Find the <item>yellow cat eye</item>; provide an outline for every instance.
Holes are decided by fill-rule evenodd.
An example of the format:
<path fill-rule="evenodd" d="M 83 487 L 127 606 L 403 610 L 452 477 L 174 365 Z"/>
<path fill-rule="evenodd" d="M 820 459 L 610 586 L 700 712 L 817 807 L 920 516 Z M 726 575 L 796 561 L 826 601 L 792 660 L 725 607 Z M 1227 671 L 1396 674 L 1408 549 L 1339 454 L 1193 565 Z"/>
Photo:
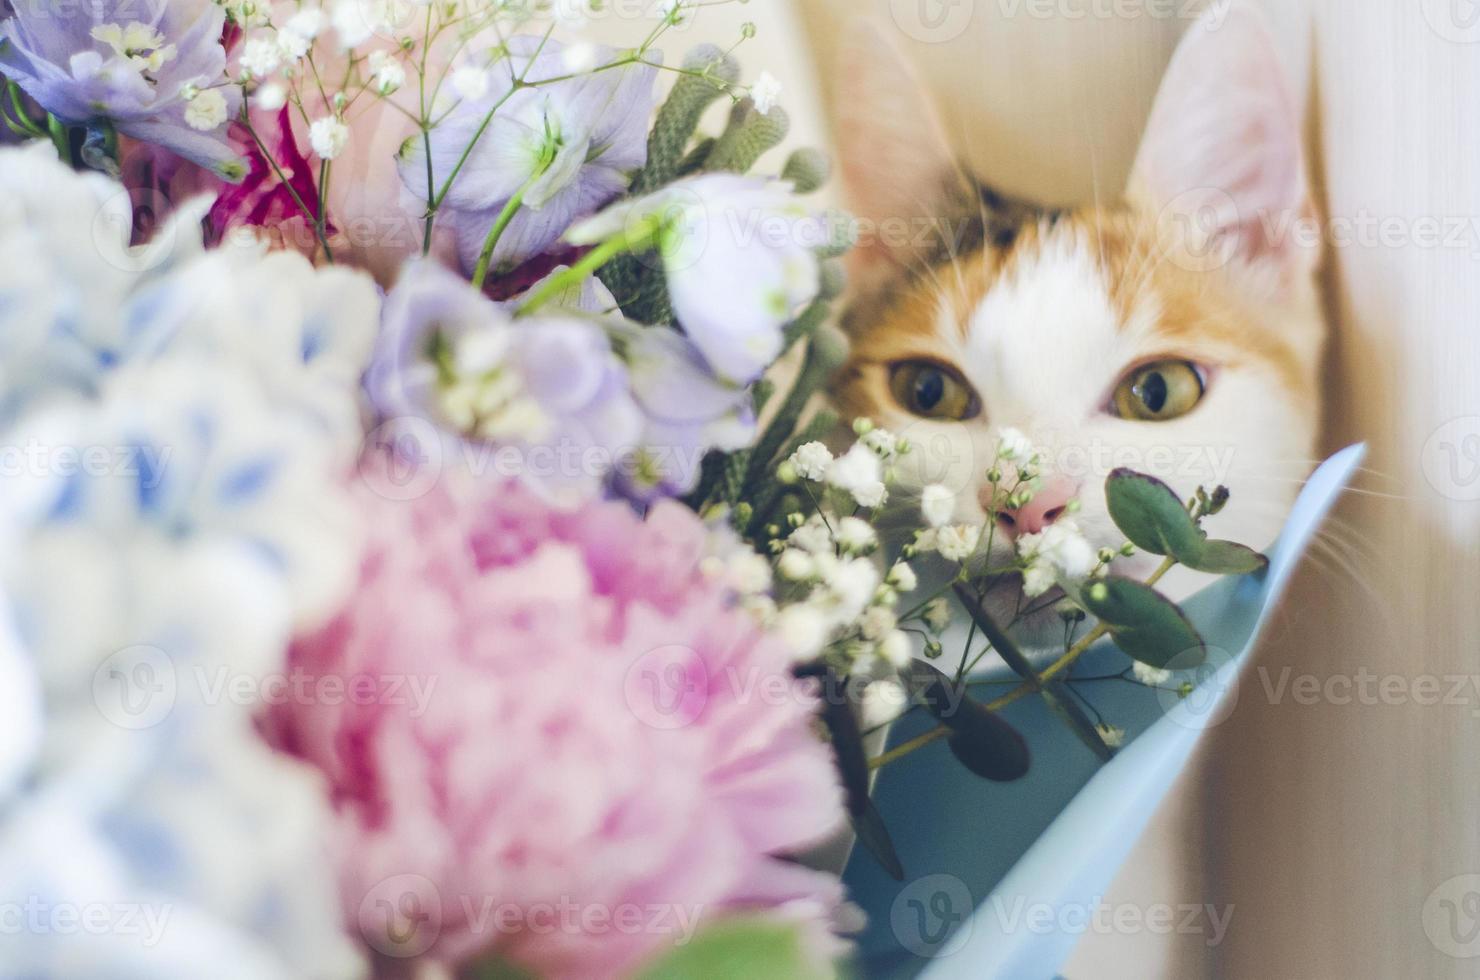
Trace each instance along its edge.
<path fill-rule="evenodd" d="M 890 380 L 891 390 L 898 403 L 913 414 L 926 418 L 937 419 L 966 420 L 980 413 L 980 402 L 973 388 L 953 369 L 933 361 L 904 361 L 892 366 Z"/>
<path fill-rule="evenodd" d="M 1113 403 L 1115 414 L 1124 419 L 1143 421 L 1167 421 L 1187 414 L 1199 403 L 1206 391 L 1202 373 L 1191 362 L 1176 360 L 1163 360 L 1137 368 L 1121 381 L 1114 394 Z"/>

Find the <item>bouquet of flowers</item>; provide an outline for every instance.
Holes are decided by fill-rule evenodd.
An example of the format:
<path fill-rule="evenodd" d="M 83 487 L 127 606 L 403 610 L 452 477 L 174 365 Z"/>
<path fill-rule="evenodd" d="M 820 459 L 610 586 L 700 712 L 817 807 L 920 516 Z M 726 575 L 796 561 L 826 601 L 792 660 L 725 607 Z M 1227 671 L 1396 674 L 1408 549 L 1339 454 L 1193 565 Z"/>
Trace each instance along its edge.
<path fill-rule="evenodd" d="M 1124 551 L 1093 551 L 1068 520 L 1020 539 L 1011 565 L 987 567 L 997 517 L 1029 502 L 1042 481 L 1032 445 L 1008 431 L 990 467 L 997 500 L 983 525 L 953 524 L 954 494 L 931 485 L 902 516 L 889 500 L 908 441 L 819 404 L 847 343 L 828 322 L 852 228 L 807 201 L 829 175 L 823 155 L 798 149 L 771 176 L 752 173 L 788 134 L 775 78 L 746 78 L 732 49 L 701 45 L 675 61 L 663 47 L 713 0 L 666 0 L 625 49 L 568 39 L 599 5 L 588 0 L 12 0 L 0 6 L 0 114 L 13 147 L 0 149 L 0 424 L 4 429 L 0 724 L 0 859 L 23 925 L 0 931 L 0 961 L 26 975 L 294 977 L 425 975 L 591 977 L 832 976 L 862 923 L 834 867 L 809 855 L 850 821 L 880 870 L 905 875 L 889 826 L 870 794 L 870 773 L 942 740 L 970 780 L 1020 780 L 1035 749 L 1004 709 L 1035 698 L 1103 762 L 1126 737 L 1076 690 L 1072 668 L 1106 637 L 1124 652 L 1123 680 L 1185 697 L 1206 649 L 1197 627 L 1153 586 L 1174 564 L 1231 577 L 1260 572 L 1264 557 L 1204 533 L 1200 522 L 1230 503 L 1217 487 L 1185 502 L 1151 477 L 1117 471 L 1106 488 Z M 1047 664 L 1013 638 L 1019 617 L 1059 608 L 1064 642 Z M 982 599 L 1003 576 L 1021 577 L 1032 606 L 1003 621 Z M 976 696 L 979 665 L 1002 662 L 1016 679 L 993 701 Z M 1114 573 L 1134 549 L 1164 557 L 1147 582 Z M 886 752 L 875 743 L 906 715 L 932 724 Z"/>

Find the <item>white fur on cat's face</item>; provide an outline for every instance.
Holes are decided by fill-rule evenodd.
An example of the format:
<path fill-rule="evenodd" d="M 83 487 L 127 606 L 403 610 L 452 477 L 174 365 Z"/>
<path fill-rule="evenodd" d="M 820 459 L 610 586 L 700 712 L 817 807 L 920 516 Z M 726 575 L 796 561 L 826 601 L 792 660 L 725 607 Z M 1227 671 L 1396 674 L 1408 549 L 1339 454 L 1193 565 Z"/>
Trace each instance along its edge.
<path fill-rule="evenodd" d="M 1268 230 L 1311 213 L 1297 121 L 1260 18 L 1240 6 L 1220 25 L 1194 25 L 1168 72 L 1124 203 L 1039 219 L 1007 236 L 984 234 L 980 247 L 922 251 L 873 247 L 859 256 L 847 324 L 855 348 L 835 386 L 835 400 L 847 415 L 864 415 L 907 436 L 916 450 L 905 459 L 902 480 L 910 488 L 940 482 L 957 492 L 957 519 L 975 523 L 984 517 L 978 500 L 1003 427 L 1019 429 L 1042 449 L 1042 472 L 1068 475 L 1080 485 L 1077 523 L 1098 546 L 1117 547 L 1123 539 L 1108 518 L 1102 487 L 1108 471 L 1123 466 L 1160 477 L 1186 498 L 1200 486 L 1227 485 L 1233 497 L 1226 511 L 1208 523 L 1209 532 L 1262 548 L 1276 537 L 1311 461 L 1318 424 L 1317 370 L 1324 334 L 1313 283 L 1316 256 L 1292 240 L 1270 240 Z M 950 151 L 909 67 L 888 41 L 875 35 L 855 40 L 855 76 L 865 78 L 854 113 L 844 124 L 843 162 L 855 210 L 870 221 L 960 220 L 949 202 L 962 196 L 949 180 Z M 1190 413 L 1169 421 L 1132 421 L 1111 411 L 1111 394 L 1128 372 L 1163 357 L 1190 361 L 1206 378 L 1206 395 Z M 895 364 L 922 359 L 950 365 L 974 389 L 981 411 L 963 421 L 936 421 L 912 415 L 891 393 L 888 378 Z M 1164 589 L 1178 597 L 1200 584 L 1192 573 L 1167 578 Z M 1020 599 L 1008 581 L 995 601 L 1010 613 Z M 991 564 L 1010 558 L 1011 544 L 998 532 Z M 1143 556 L 1117 568 L 1144 575 L 1152 561 Z"/>
<path fill-rule="evenodd" d="M 1277 365 L 1250 356 L 1238 346 L 1203 337 L 1171 338 L 1160 328 L 1166 313 L 1154 288 L 1119 306 L 1111 298 L 1107 277 L 1122 271 L 1103 267 L 1091 232 L 1076 221 L 1055 226 L 962 316 L 949 300 L 939 302 L 924 354 L 954 366 L 974 390 L 982 406 L 978 417 L 960 422 L 920 419 L 891 399 L 874 405 L 874 420 L 907 437 L 915 449 L 901 461 L 900 482 L 909 489 L 939 483 L 957 492 L 956 521 L 980 525 L 987 515 L 979 501 L 994 465 L 1012 478 L 1014 468 L 995 459 L 1002 429 L 1013 428 L 1027 435 L 1041 453 L 1040 472 L 1068 477 L 1077 485 L 1080 511 L 1071 518 L 1096 546 L 1116 548 L 1125 540 L 1109 519 L 1102 487 L 1111 470 L 1123 466 L 1161 478 L 1187 500 L 1200 487 L 1228 486 L 1233 500 L 1225 512 L 1207 522 L 1210 532 L 1262 549 L 1276 537 L 1308 466 L 1316 419 L 1310 397 L 1291 388 Z M 1133 368 L 1168 357 L 1190 359 L 1207 373 L 1204 399 L 1188 415 L 1166 422 L 1133 421 L 1114 415 L 1110 393 Z M 989 561 L 998 567 L 1011 561 L 1011 538 L 999 530 Z M 1200 584 L 1197 576 L 1186 574 L 1167 579 L 1166 591 L 1180 596 Z M 1122 572 L 1145 575 L 1156 561 L 1141 555 L 1117 567 Z"/>

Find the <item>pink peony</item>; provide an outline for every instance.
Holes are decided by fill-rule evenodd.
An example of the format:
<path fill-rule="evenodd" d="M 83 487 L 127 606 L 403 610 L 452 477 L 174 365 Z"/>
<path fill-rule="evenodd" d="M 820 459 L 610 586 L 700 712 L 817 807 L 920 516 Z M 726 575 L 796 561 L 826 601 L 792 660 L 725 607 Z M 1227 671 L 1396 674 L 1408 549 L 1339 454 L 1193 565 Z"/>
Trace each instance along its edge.
<path fill-rule="evenodd" d="M 335 622 L 293 648 L 294 677 L 311 696 L 288 698 L 268 722 L 274 741 L 322 768 L 332 784 L 342 827 L 342 893 L 347 917 L 385 958 L 421 956 L 453 965 L 492 950 L 552 977 L 615 978 L 689 937 L 695 927 L 730 912 L 759 910 L 805 924 L 818 951 L 838 952 L 829 925 L 842 897 L 837 879 L 779 859 L 826 838 L 842 822 L 841 797 L 828 749 L 812 731 L 816 696 L 791 677 L 789 655 L 699 570 L 711 533 L 691 511 L 663 503 L 644 521 L 616 502 L 559 512 L 513 483 L 491 488 L 442 478 L 432 492 L 408 502 L 390 501 L 363 485 L 356 492 L 372 530 L 358 594 Z"/>

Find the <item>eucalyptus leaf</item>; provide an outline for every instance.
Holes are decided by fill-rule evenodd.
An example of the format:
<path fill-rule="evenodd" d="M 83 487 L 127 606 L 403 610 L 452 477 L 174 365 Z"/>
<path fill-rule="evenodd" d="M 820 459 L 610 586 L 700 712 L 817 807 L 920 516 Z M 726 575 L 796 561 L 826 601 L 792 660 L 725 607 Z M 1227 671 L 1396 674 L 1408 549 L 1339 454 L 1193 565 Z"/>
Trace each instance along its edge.
<path fill-rule="evenodd" d="M 1221 575 L 1247 575 L 1262 571 L 1268 566 L 1268 559 L 1263 555 L 1243 545 L 1234 542 L 1221 540 L 1210 540 L 1205 542 L 1200 552 L 1191 560 L 1183 560 L 1182 564 L 1196 571 Z"/>
<path fill-rule="evenodd" d="M 824 687 L 822 718 L 830 734 L 848 811 L 859 840 L 893 878 L 903 881 L 904 871 L 886 826 L 870 797 L 870 769 L 857 720 L 847 696 L 848 681 L 839 677 L 826 666 L 818 666 L 807 673 L 819 678 Z"/>
<path fill-rule="evenodd" d="M 1152 477 L 1122 468 L 1111 473 L 1105 487 L 1108 510 L 1114 523 L 1136 547 L 1153 554 L 1172 557 L 1185 564 L 1200 553 L 1205 537 L 1176 493 L 1164 483 Z"/>
<path fill-rule="evenodd" d="M 1110 632 L 1117 645 L 1127 654 L 1138 661 L 1160 669 L 1190 669 L 1204 663 L 1206 650 L 1202 639 L 1188 619 L 1176 605 L 1145 584 L 1124 577 L 1111 577 L 1085 588 L 1083 597 L 1086 607 Z"/>
<path fill-rule="evenodd" d="M 815 962 L 798 928 L 770 919 L 750 918 L 724 921 L 704 929 L 688 943 L 679 947 L 636 975 L 636 980 L 753 980 L 760 977 L 790 980 L 824 980 L 835 975 L 831 964 Z"/>
<path fill-rule="evenodd" d="M 930 712 L 953 731 L 949 743 L 952 752 L 972 773 L 993 781 L 1013 781 L 1026 775 L 1030 766 L 1030 753 L 1025 739 L 999 715 L 968 696 L 966 686 L 956 683 L 932 665 L 919 661 L 913 661 L 905 677 L 913 693 L 922 700 Z"/>

